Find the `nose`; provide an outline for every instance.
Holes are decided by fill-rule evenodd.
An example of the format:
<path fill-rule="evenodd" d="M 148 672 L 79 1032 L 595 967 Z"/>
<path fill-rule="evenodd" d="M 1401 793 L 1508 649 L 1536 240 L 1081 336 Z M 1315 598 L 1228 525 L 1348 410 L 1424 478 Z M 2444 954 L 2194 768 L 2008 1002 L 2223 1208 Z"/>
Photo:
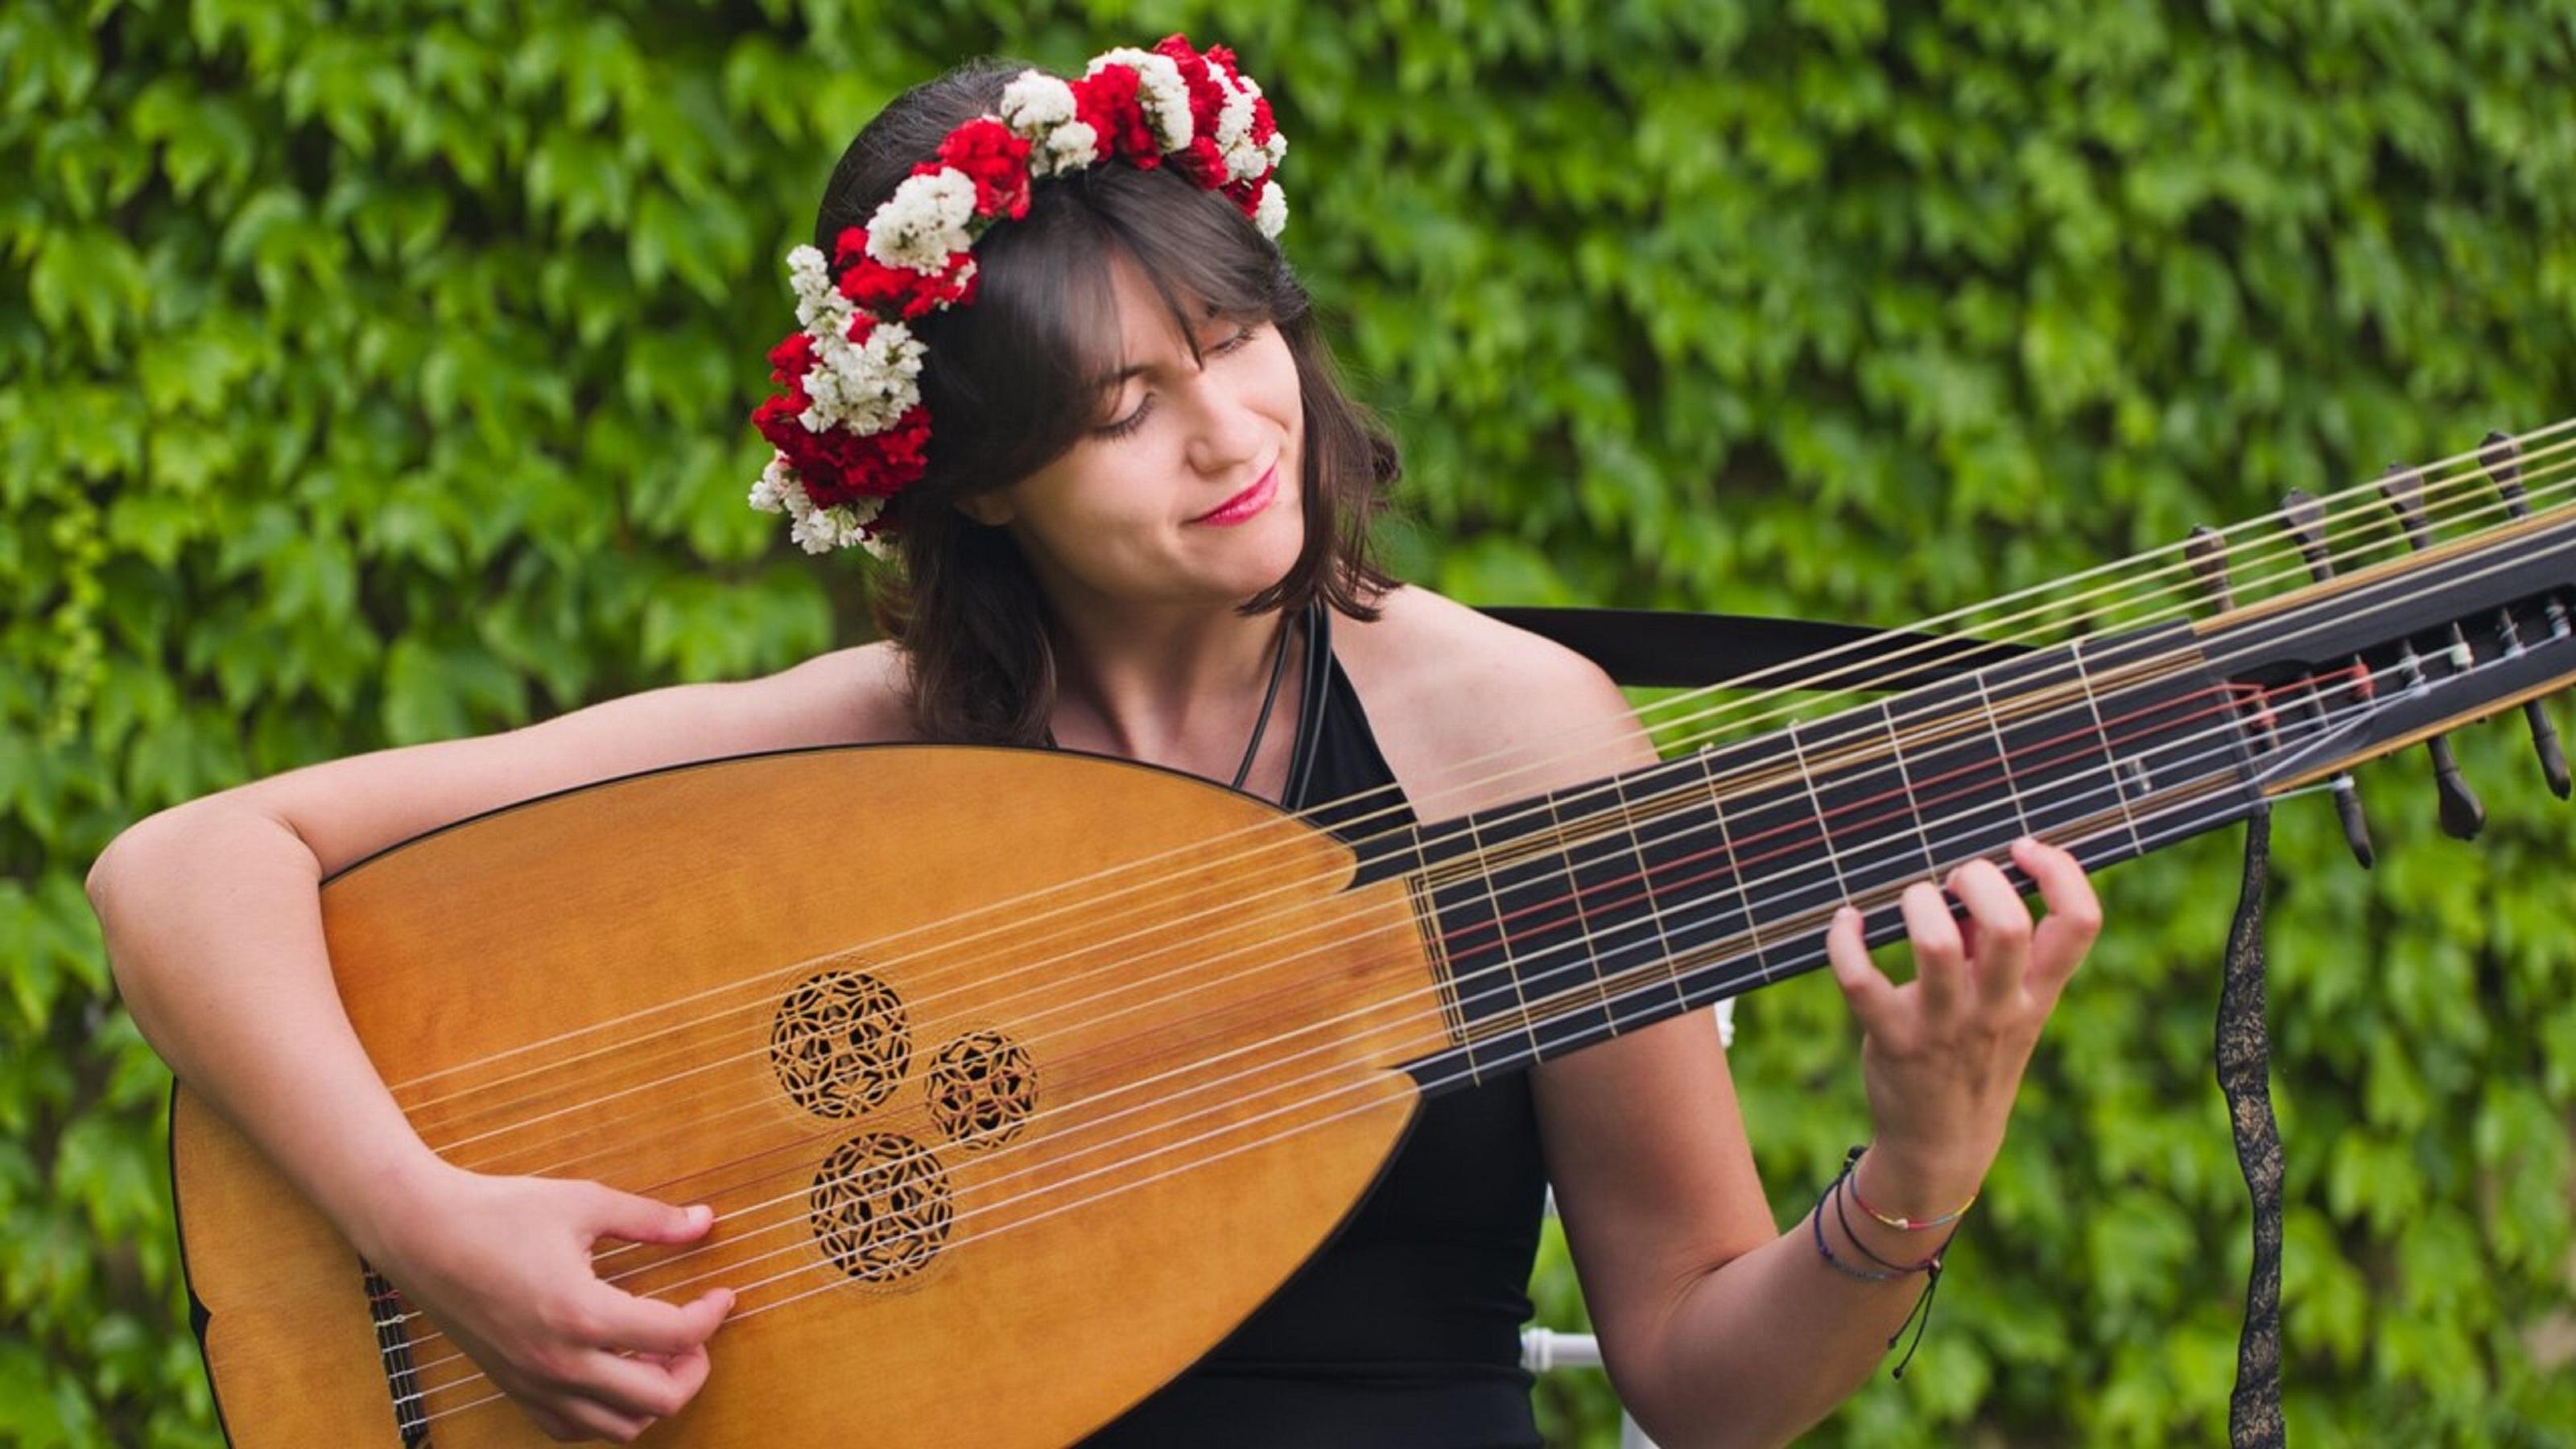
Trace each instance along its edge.
<path fill-rule="evenodd" d="M 1200 369 L 1187 390 L 1188 425 L 1187 460 L 1194 469 L 1215 479 L 1239 472 L 1262 457 L 1277 426 L 1259 410 L 1247 379 L 1240 378 L 1238 369 Z"/>

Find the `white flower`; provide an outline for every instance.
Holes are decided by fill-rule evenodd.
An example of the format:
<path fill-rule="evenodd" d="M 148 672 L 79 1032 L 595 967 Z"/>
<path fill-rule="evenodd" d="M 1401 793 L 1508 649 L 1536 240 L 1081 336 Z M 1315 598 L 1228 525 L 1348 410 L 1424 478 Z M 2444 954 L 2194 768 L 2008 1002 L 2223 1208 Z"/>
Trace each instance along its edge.
<path fill-rule="evenodd" d="M 798 245 L 787 255 L 787 263 L 793 289 L 801 304 L 809 303 L 820 304 L 825 297 L 836 295 L 826 259 L 820 250 L 810 245 Z"/>
<path fill-rule="evenodd" d="M 1033 175 L 1042 176 L 1079 171 L 1095 164 L 1099 157 L 1098 135 L 1095 128 L 1084 122 L 1070 121 L 1056 127 L 1033 145 L 1030 161 Z"/>
<path fill-rule="evenodd" d="M 787 511 L 789 497 L 802 497 L 803 489 L 784 455 L 774 451 L 772 459 L 759 476 L 750 492 L 748 502 L 757 510 L 775 514 Z"/>
<path fill-rule="evenodd" d="M 1252 82 L 1231 77 L 1221 68 L 1211 67 L 1211 74 L 1227 93 L 1219 111 L 1213 138 L 1220 148 L 1230 150 L 1247 141 L 1254 121 L 1254 101 L 1259 94 L 1258 87 Z"/>
<path fill-rule="evenodd" d="M 1175 61 L 1168 56 L 1131 47 L 1119 47 L 1093 58 L 1087 66 L 1086 77 L 1097 74 L 1112 65 L 1125 65 L 1139 74 L 1139 100 L 1162 151 L 1169 152 L 1188 147 L 1194 132 L 1188 89 Z"/>
<path fill-rule="evenodd" d="M 1283 160 L 1288 148 L 1288 143 L 1284 132 L 1275 129 L 1264 145 L 1264 150 L 1271 165 L 1275 167 Z"/>
<path fill-rule="evenodd" d="M 846 329 L 851 315 L 851 304 L 838 291 L 822 253 L 811 245 L 801 245 L 791 251 L 787 258 L 792 286 L 797 298 L 796 313 L 800 327 L 821 336 Z"/>
<path fill-rule="evenodd" d="M 1287 218 L 1287 206 L 1283 192 L 1275 180 L 1264 182 L 1253 221 L 1264 236 L 1275 239 L 1284 228 Z"/>
<path fill-rule="evenodd" d="M 810 431 L 819 432 L 838 424 L 865 436 L 886 430 L 919 402 L 918 380 L 926 349 L 901 322 L 879 322 L 864 344 L 853 345 L 842 332 L 816 336 L 816 366 L 807 373 L 803 383 L 812 405 L 798 419 Z"/>
<path fill-rule="evenodd" d="M 1031 68 L 1005 86 L 1000 103 L 1000 119 L 1021 137 L 1035 142 L 1076 115 L 1076 102 L 1069 85 L 1059 78 Z"/>
<path fill-rule="evenodd" d="M 796 514 L 790 537 L 808 553 L 819 554 L 854 544 L 862 545 L 879 558 L 891 557 L 891 548 L 865 535 L 864 526 L 873 522 L 883 511 L 883 501 L 870 498 L 826 509 L 806 508 Z"/>
<path fill-rule="evenodd" d="M 971 178 L 953 168 L 942 167 L 937 172 L 908 176 L 869 220 L 869 255 L 887 266 L 905 266 L 932 275 L 945 270 L 950 254 L 970 248 L 972 238 L 967 228 L 974 214 L 976 187 Z"/>

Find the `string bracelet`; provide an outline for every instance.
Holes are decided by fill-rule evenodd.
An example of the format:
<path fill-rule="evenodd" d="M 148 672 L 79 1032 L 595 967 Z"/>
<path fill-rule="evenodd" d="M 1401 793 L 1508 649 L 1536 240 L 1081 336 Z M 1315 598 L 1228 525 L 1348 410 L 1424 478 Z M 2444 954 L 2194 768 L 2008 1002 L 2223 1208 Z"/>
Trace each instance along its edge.
<path fill-rule="evenodd" d="M 1859 1194 L 1854 1170 L 1867 1149 L 1865 1145 L 1856 1145 L 1848 1150 L 1843 1171 L 1846 1184 L 1844 1191 L 1869 1216 L 1886 1227 L 1901 1231 L 1924 1231 L 1957 1222 L 1977 1201 L 1976 1193 L 1951 1212 L 1927 1219 L 1915 1219 L 1883 1212 L 1870 1205 Z"/>
<path fill-rule="evenodd" d="M 1826 1186 L 1809 1218 L 1814 1242 L 1822 1261 L 1836 1272 L 1861 1281 L 1884 1282 L 1918 1273 L 1926 1276 L 1926 1287 L 1886 1344 L 1892 1350 L 1911 1324 L 1915 1336 L 1891 1375 L 1900 1380 L 1928 1328 L 1931 1305 L 1941 1278 L 1944 1257 L 1956 1232 L 1946 1237 L 1930 1256 L 1913 1264 L 1896 1263 L 1877 1254 L 1851 1228 L 1843 1201 L 1845 1196 L 1860 1201 L 1851 1186 L 1852 1169 L 1865 1149 L 1855 1146 L 1847 1155 L 1842 1171 Z M 1821 1221 L 1829 1201 L 1849 1242 L 1877 1268 L 1864 1267 L 1836 1256 L 1829 1243 Z M 1943 1221 L 1956 1220 L 1956 1212 Z"/>

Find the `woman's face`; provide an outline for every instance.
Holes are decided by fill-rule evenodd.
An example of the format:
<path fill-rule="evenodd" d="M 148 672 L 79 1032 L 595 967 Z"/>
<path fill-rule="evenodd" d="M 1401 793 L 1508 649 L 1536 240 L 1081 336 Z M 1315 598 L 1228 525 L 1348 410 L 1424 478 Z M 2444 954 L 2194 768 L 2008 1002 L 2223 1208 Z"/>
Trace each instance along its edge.
<path fill-rule="evenodd" d="M 970 496 L 958 505 L 979 521 L 1011 528 L 1040 580 L 1061 604 L 1082 596 L 1110 604 L 1237 604 L 1277 582 L 1292 567 L 1305 541 L 1300 491 L 1302 415 L 1299 381 L 1288 346 L 1272 323 L 1200 317 L 1197 362 L 1155 290 L 1125 257 L 1111 261 L 1124 373 L 1099 425 L 1045 467 L 1009 488 Z"/>

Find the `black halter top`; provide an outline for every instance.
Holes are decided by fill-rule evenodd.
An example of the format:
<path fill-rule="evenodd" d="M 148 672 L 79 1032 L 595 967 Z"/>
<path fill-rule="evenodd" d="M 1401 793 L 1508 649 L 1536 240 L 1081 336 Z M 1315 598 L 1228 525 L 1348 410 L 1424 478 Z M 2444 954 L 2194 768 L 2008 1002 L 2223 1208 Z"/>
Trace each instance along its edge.
<path fill-rule="evenodd" d="M 1526 1073 L 1512 1073 L 1475 1089 L 1448 1092 L 1427 1102 L 1380 1182 L 1326 1248 L 1203 1360 L 1091 1438 L 1082 1449 L 1325 1449 L 1540 1449 L 1518 1335 L 1532 1308 L 1526 1292 L 1538 1240 L 1545 1181 Z M 1331 654 L 1329 610 L 1318 604 L 1304 617 L 1310 653 L 1323 667 L 1307 669 L 1287 802 L 1367 853 L 1362 838 L 1414 818 L 1394 791 L 1355 797 L 1394 784 L 1351 683 Z"/>

